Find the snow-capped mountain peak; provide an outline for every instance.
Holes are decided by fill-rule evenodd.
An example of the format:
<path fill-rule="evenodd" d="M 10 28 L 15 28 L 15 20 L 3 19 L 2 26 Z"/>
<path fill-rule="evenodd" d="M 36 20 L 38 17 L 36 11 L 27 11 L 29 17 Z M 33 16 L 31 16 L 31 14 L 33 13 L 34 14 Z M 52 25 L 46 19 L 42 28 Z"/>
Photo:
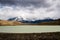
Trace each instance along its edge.
<path fill-rule="evenodd" d="M 21 17 L 12 17 L 14 18 L 10 18 L 7 20 L 12 21 L 22 21 L 24 19 Z"/>
<path fill-rule="evenodd" d="M 23 17 L 13 17 L 15 18 L 10 18 L 7 20 L 12 21 L 17 21 L 25 23 L 37 23 L 46 22 L 53 21 L 53 19 L 49 19 L 37 20 L 31 21 L 33 20 L 28 19 L 24 20 Z"/>

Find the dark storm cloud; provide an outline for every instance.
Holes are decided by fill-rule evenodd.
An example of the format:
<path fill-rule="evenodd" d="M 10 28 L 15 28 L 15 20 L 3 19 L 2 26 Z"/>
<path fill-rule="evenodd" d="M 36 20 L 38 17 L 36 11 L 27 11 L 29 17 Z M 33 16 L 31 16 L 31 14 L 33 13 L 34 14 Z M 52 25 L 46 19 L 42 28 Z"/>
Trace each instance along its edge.
<path fill-rule="evenodd" d="M 49 7 L 49 4 L 45 2 L 47 1 L 45 0 L 0 0 L 0 4 L 6 5 L 10 5 L 8 6 L 12 5 L 21 6 L 25 7 L 28 6 L 41 7 Z"/>
<path fill-rule="evenodd" d="M 34 20 L 32 21 L 38 20 L 49 19 L 50 18 L 55 20 L 56 19 L 60 19 L 60 0 L 0 0 L 0 19 L 7 20 L 11 17 L 16 17 L 20 18 L 21 17 L 25 20 Z M 4 5 L 5 5 L 5 6 L 4 7 Z"/>

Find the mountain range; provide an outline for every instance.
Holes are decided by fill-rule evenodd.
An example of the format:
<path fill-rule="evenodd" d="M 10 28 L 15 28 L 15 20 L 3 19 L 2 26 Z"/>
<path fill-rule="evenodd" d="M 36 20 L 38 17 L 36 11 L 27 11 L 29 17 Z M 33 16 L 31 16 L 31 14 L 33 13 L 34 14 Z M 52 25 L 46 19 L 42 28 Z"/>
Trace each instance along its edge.
<path fill-rule="evenodd" d="M 39 20 L 31 21 L 33 20 L 24 20 L 24 19 L 20 17 L 19 18 L 17 17 L 13 17 L 15 18 L 10 18 L 7 20 L 12 21 L 16 21 L 24 23 L 35 24 L 43 22 L 55 21 L 53 19 L 49 19 Z"/>
<path fill-rule="evenodd" d="M 23 25 L 60 25 L 60 19 L 55 19 L 57 20 L 50 19 L 38 20 L 33 21 L 29 20 L 24 20 L 23 18 L 13 17 L 14 18 L 10 18 L 7 20 L 0 20 L 0 26 L 10 26 Z"/>

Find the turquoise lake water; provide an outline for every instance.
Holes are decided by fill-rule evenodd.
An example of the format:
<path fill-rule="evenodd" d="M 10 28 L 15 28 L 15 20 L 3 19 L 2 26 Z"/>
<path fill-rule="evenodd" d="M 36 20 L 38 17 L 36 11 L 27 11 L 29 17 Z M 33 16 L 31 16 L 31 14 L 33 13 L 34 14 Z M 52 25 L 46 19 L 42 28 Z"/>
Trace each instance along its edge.
<path fill-rule="evenodd" d="M 1 32 L 6 33 L 35 33 L 48 32 L 60 32 L 60 26 L 40 26 L 34 25 L 36 26 L 28 25 L 23 25 L 19 26 L 0 26 L 0 33 L 3 33 Z"/>

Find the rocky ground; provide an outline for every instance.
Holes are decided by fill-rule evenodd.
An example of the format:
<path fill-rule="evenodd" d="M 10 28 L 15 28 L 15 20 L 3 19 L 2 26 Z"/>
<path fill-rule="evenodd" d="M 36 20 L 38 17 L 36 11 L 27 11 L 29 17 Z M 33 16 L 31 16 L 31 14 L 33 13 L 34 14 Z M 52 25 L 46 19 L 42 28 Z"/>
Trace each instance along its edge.
<path fill-rule="evenodd" d="M 49 32 L 51 33 L 48 32 L 46 33 L 0 33 L 0 40 L 60 40 L 60 32 Z"/>

